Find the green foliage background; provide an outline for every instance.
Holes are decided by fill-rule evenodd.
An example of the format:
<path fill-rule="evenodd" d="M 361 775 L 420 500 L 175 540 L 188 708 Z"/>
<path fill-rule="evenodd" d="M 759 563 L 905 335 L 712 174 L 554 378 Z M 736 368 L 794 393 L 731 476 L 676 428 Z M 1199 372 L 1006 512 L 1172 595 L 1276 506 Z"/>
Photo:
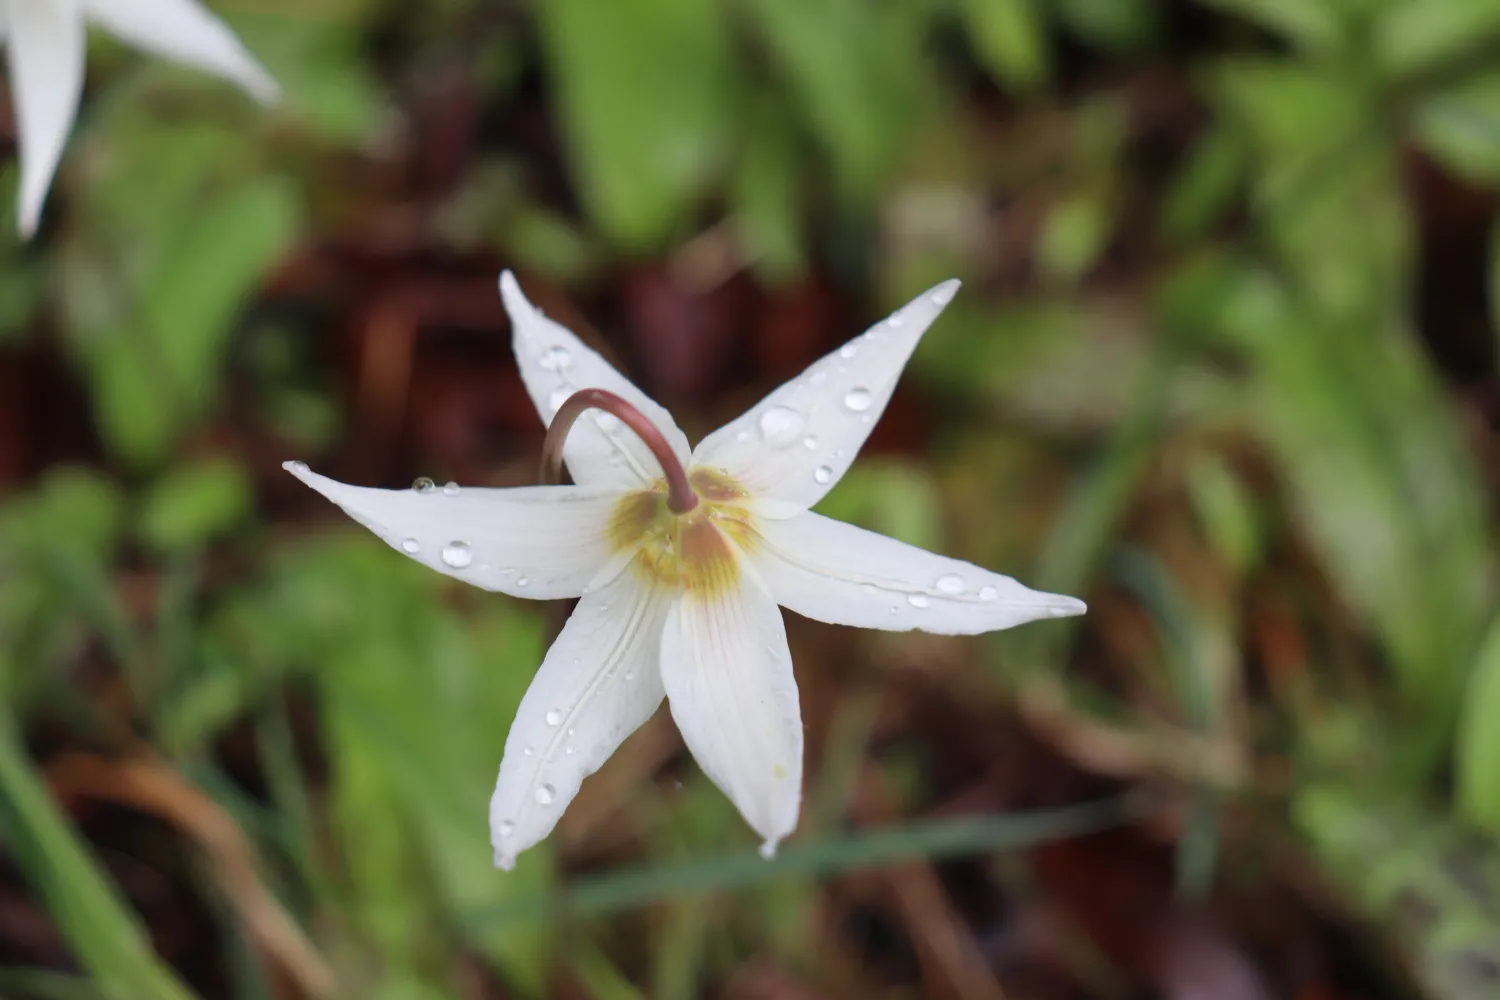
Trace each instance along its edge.
<path fill-rule="evenodd" d="M 100 859 L 47 788 L 38 731 L 56 746 L 165 760 L 245 831 L 271 893 L 309 936 L 348 997 L 468 996 L 466 958 L 518 996 L 541 996 L 563 975 L 597 997 L 694 996 L 758 952 L 815 978 L 818 961 L 797 932 L 825 875 L 848 867 L 952 850 L 953 828 L 899 822 L 874 842 L 840 821 L 850 769 L 878 769 L 905 817 L 925 811 L 921 753 L 864 759 L 870 708 L 852 693 L 809 781 L 805 853 L 746 868 L 749 840 L 725 802 L 689 767 L 681 791 L 636 773 L 620 807 L 639 836 L 634 875 L 563 875 L 574 842 L 550 842 L 505 877 L 491 871 L 483 813 L 507 724 L 553 627 L 549 609 L 458 591 L 343 523 L 291 523 L 279 459 L 338 454 L 356 414 L 316 357 L 332 335 L 317 315 L 266 308 L 317 247 L 389 237 L 442 258 L 501 262 L 585 296 L 638 262 L 687 261 L 715 247 L 770 295 L 791 294 L 812 276 L 859 298 L 869 319 L 949 275 L 968 283 L 916 355 L 907 381 L 936 413 L 926 454 L 861 465 L 821 509 L 1091 600 L 1090 617 L 959 645 L 964 677 L 1024 715 L 1041 700 L 1137 749 L 1144 763 L 1118 772 L 1197 803 L 1179 836 L 1180 878 L 1201 889 L 1244 860 L 1225 846 L 1224 814 L 1249 816 L 1252 842 L 1296 849 L 1393 941 L 1432 996 L 1472 996 L 1466 957 L 1500 948 L 1500 616 L 1496 616 L 1496 436 L 1474 394 L 1439 368 L 1417 311 L 1420 171 L 1460 178 L 1489 211 L 1500 175 L 1500 6 L 1489 0 L 707 0 L 234 3 L 218 6 L 284 86 L 285 104 L 265 112 L 219 83 L 93 37 L 89 93 L 36 243 L 0 242 L 0 360 L 54 351 L 77 384 L 97 450 L 30 470 L 0 506 L 0 823 L 7 853 L 78 959 L 79 976 L 13 969 L 0 977 L 17 996 L 186 997 L 189 988 L 157 958 Z M 558 163 L 537 159 L 502 126 L 486 131 L 438 196 L 394 212 L 374 176 L 411 142 L 457 72 L 496 121 L 519 125 L 510 109 L 538 103 L 558 140 Z M 234 906 L 219 903 L 233 997 L 275 996 Z M 1164 163 L 1137 155 L 1157 78 L 1190 101 Z M 905 637 L 858 638 L 872 679 L 936 647 Z M 1043 820 L 991 818 L 959 846 L 997 850 L 1047 832 Z M 251 795 L 225 767 L 221 739 L 248 732 L 265 791 Z M 295 748 L 289 701 L 312 706 L 321 773 Z M 710 921 L 695 886 L 726 888 L 732 907 Z M 644 955 L 622 941 L 639 906 L 650 904 Z M 119 682 L 108 700 L 83 679 L 103 665 Z"/>

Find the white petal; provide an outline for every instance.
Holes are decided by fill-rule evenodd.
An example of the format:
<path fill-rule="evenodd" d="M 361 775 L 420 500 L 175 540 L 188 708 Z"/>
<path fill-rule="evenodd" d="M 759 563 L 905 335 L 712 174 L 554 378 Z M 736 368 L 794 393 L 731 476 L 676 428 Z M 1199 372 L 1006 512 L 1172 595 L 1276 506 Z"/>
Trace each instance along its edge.
<path fill-rule="evenodd" d="M 21 174 L 18 225 L 22 237 L 30 237 L 38 226 L 41 210 L 75 116 L 82 88 L 85 45 L 84 25 L 75 0 L 17 3 L 10 8 L 8 54 L 19 136 Z"/>
<path fill-rule="evenodd" d="M 582 599 L 553 645 L 523 699 L 509 733 L 490 810 L 491 839 L 497 867 L 509 869 L 518 853 L 543 839 L 553 829 L 585 777 L 598 769 L 626 738 L 652 715 L 664 696 L 658 667 L 662 629 L 670 598 L 661 591 L 642 586 L 628 569 Z"/>
<path fill-rule="evenodd" d="M 195 0 L 83 0 L 87 14 L 121 39 L 146 51 L 217 74 L 238 84 L 257 100 L 267 104 L 280 96 L 277 84 L 222 21 Z"/>
<path fill-rule="evenodd" d="M 688 441 L 666 410 L 649 398 L 571 332 L 545 316 L 525 298 L 510 270 L 500 276 L 500 292 L 513 326 L 513 346 L 522 378 L 544 424 L 549 425 L 559 406 L 571 394 L 583 388 L 601 388 L 617 394 L 636 407 L 662 432 L 672 449 L 685 464 L 689 454 Z M 584 414 L 573 426 L 563 451 L 571 477 L 580 485 L 615 485 L 625 488 L 639 488 L 662 476 L 660 465 L 646 446 L 614 417 L 596 410 Z"/>
<path fill-rule="evenodd" d="M 1075 598 L 1032 590 L 1013 579 L 957 559 L 945 557 L 809 511 L 788 519 L 755 521 L 755 535 L 745 549 L 777 602 L 803 616 L 828 623 L 889 630 L 917 630 L 945 634 L 975 634 L 1003 629 L 1034 620 L 1083 614 L 1087 605 Z"/>
<path fill-rule="evenodd" d="M 810 366 L 805 372 L 778 388 L 740 417 L 702 440 L 693 453 L 693 465 L 722 469 L 758 496 L 778 502 L 763 509 L 768 516 L 786 516 L 814 505 L 844 475 L 887 404 L 899 376 L 922 335 L 956 293 L 960 283 L 953 279 L 929 290 L 868 331 Z"/>
<path fill-rule="evenodd" d="M 780 610 L 751 570 L 734 591 L 716 598 L 685 596 L 676 603 L 668 616 L 662 644 L 661 671 L 671 713 L 696 761 L 764 840 L 762 853 L 771 857 L 779 841 L 795 828 L 800 807 L 803 739 L 798 693 Z"/>
<path fill-rule="evenodd" d="M 504 489 L 462 488 L 452 495 L 440 487 L 425 491 L 376 489 L 343 484 L 309 471 L 303 463 L 287 462 L 283 467 L 334 503 L 397 550 L 434 569 L 481 588 L 538 600 L 579 596 L 612 555 L 606 529 L 619 493 L 578 487 L 544 486 Z"/>

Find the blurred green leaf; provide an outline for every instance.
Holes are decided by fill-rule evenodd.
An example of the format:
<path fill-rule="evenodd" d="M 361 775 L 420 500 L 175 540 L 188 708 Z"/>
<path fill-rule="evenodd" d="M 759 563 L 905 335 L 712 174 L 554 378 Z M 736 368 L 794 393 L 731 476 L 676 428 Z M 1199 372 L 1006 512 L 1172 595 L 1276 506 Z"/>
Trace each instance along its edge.
<path fill-rule="evenodd" d="M 548 69 L 555 79 L 571 163 L 583 201 L 602 232 L 627 250 L 642 252 L 659 247 L 680 230 L 693 205 L 703 196 L 708 178 L 727 160 L 731 126 L 738 116 L 732 52 L 718 3 L 682 5 L 671 0 L 627 0 L 603 5 L 586 0 L 556 0 L 538 7 Z"/>
<path fill-rule="evenodd" d="M 20 254 L 20 247 L 0 243 L 0 345 L 23 339 L 32 330 L 34 317 L 45 296 L 48 274 L 44 261 Z M 0 198 L 0 232 L 15 232 L 15 202 L 8 194 Z M 15 162 L 0 165 L 0 192 L 17 191 L 19 176 Z"/>
<path fill-rule="evenodd" d="M 1045 25 L 1037 0 L 962 0 L 962 10 L 970 39 L 985 66 L 1000 84 L 1022 90 L 1031 90 L 1045 82 L 1049 73 L 1050 55 Z"/>
<path fill-rule="evenodd" d="M 283 94 L 281 106 L 309 124 L 322 138 L 350 143 L 370 141 L 379 125 L 386 106 L 378 85 L 363 56 L 364 26 L 358 16 L 349 12 L 350 4 L 344 3 L 342 13 L 329 12 L 317 17 L 280 15 L 273 13 L 236 11 L 227 19 L 244 42 L 278 82 Z"/>
<path fill-rule="evenodd" d="M 157 481 L 145 498 L 140 515 L 140 530 L 146 542 L 159 551 L 171 552 L 200 546 L 214 536 L 233 527 L 249 512 L 251 504 L 250 483 L 245 470 L 232 458 L 218 457 L 199 461 L 172 469 Z"/>
<path fill-rule="evenodd" d="M 758 106 L 759 113 L 735 168 L 730 196 L 736 227 L 745 255 L 760 276 L 772 283 L 788 281 L 805 270 L 805 207 L 800 175 L 805 163 L 787 112 L 777 102 L 764 102 Z"/>
<path fill-rule="evenodd" d="M 1424 754 L 1431 756 L 1451 730 L 1459 686 L 1478 642 L 1491 596 L 1486 557 L 1492 543 L 1477 472 L 1455 421 L 1418 349 L 1399 331 L 1319 327 L 1289 310 L 1242 340 L 1256 366 L 1252 419 L 1271 446 L 1290 488 L 1296 513 L 1343 595 L 1385 641 L 1406 697 L 1427 710 L 1423 713 Z M 1357 353 L 1359 365 L 1345 363 Z"/>
<path fill-rule="evenodd" d="M 1070 29 L 1084 40 L 1107 49 L 1126 52 L 1142 50 L 1155 42 L 1160 30 L 1160 11 L 1155 0 L 1054 0 L 1053 6 Z"/>
<path fill-rule="evenodd" d="M 1453 998 L 1486 997 L 1492 992 L 1494 955 L 1500 954 L 1500 871 L 1491 842 L 1477 841 L 1445 819 L 1426 814 L 1391 790 L 1384 775 L 1369 775 L 1374 781 L 1343 786 L 1329 781 L 1305 784 L 1292 799 L 1294 821 L 1308 840 L 1320 865 L 1377 927 L 1378 942 L 1411 959 L 1422 995 Z M 1369 730 L 1361 735 L 1366 747 L 1389 734 Z"/>
<path fill-rule="evenodd" d="M 1260 188 L 1270 198 L 1302 191 L 1307 182 L 1306 172 L 1323 166 L 1330 150 L 1337 150 L 1365 128 L 1373 116 L 1370 96 L 1356 82 L 1334 69 L 1284 59 L 1240 58 L 1218 60 L 1208 77 L 1209 93 L 1231 122 L 1240 123 L 1265 157 Z M 1336 170 L 1336 162 L 1326 168 Z"/>
<path fill-rule="evenodd" d="M 941 502 L 931 472 L 920 466 L 898 462 L 865 460 L 855 464 L 818 505 L 818 511 L 826 516 L 856 524 L 917 546 L 930 549 L 940 548 L 942 541 L 942 525 Z"/>
<path fill-rule="evenodd" d="M 1426 96 L 1419 101 L 1415 109 L 1413 125 L 1417 135 L 1432 153 L 1449 167 L 1476 182 L 1492 184 L 1500 182 L 1500 72 L 1490 72 Z"/>
<path fill-rule="evenodd" d="M 114 450 L 133 465 L 151 465 L 160 460 L 184 429 L 215 402 L 221 363 L 237 314 L 272 262 L 282 254 L 293 239 L 297 225 L 296 198 L 287 183 L 273 176 L 265 176 L 216 193 L 194 209 L 173 243 L 135 289 L 134 315 L 114 317 L 109 329 L 94 338 L 87 355 L 102 434 Z"/>
<path fill-rule="evenodd" d="M 1253 572 L 1259 562 L 1263 545 L 1262 530 L 1255 497 L 1221 455 L 1205 454 L 1194 457 L 1186 472 L 1188 495 L 1198 519 L 1214 550 L 1238 578 Z"/>
<path fill-rule="evenodd" d="M 579 281 L 597 265 L 599 257 L 596 245 L 563 216 L 535 205 L 523 208 L 505 224 L 502 243 L 515 257 L 522 267 L 547 275 L 560 282 Z"/>
<path fill-rule="evenodd" d="M 1088 192 L 1074 195 L 1054 205 L 1043 228 L 1036 254 L 1039 268 L 1052 279 L 1066 282 L 1076 281 L 1093 265 L 1105 248 L 1111 232 L 1112 222 L 1110 207 L 1098 193 Z"/>
<path fill-rule="evenodd" d="M 122 529 L 125 501 L 116 485 L 102 474 L 90 468 L 62 466 L 50 469 L 28 493 L 17 495 L 6 503 L 0 521 L 0 543 L 26 547 L 33 552 L 44 553 L 58 549 L 76 549 L 101 561 L 117 542 Z"/>
<path fill-rule="evenodd" d="M 105 994 L 114 1000 L 189 1000 L 191 994 L 151 950 L 144 931 L 53 803 L 42 781 L 24 757 L 7 720 L 0 722 L 0 819 L 9 853 L 48 909 L 68 945 Z"/>
<path fill-rule="evenodd" d="M 1244 134 L 1232 128 L 1215 128 L 1209 130 L 1196 144 L 1187 162 L 1174 179 L 1161 210 L 1162 226 L 1168 236 L 1178 240 L 1200 238 L 1227 213 L 1250 173 L 1250 153 Z"/>
<path fill-rule="evenodd" d="M 1412 223 L 1402 194 L 1397 149 L 1377 111 L 1375 99 L 1358 80 L 1332 69 L 1299 65 L 1286 60 L 1239 60 L 1219 65 L 1213 77 L 1216 97 L 1247 130 L 1259 161 L 1252 202 L 1261 238 L 1277 254 L 1285 273 L 1320 312 L 1342 323 L 1378 324 L 1400 301 L 1413 247 Z"/>
<path fill-rule="evenodd" d="M 1281 34 L 1308 52 L 1325 52 L 1342 47 L 1346 40 L 1346 27 L 1337 8 L 1324 0 L 1202 0 L 1206 5 L 1242 15 L 1263 27 Z"/>
<path fill-rule="evenodd" d="M 1394 0 L 1385 4 L 1374 24 L 1371 42 L 1376 63 L 1387 77 L 1399 77 L 1433 69 L 1449 67 L 1500 42 L 1500 7 L 1488 0 Z"/>
<path fill-rule="evenodd" d="M 260 655 L 287 658 L 310 672 L 319 690 L 331 761 L 331 810 L 345 853 L 349 912 L 384 959 L 391 976 L 415 977 L 436 988 L 442 979 L 424 964 L 444 931 L 435 915 L 493 903 L 514 893 L 542 891 L 551 874 L 547 845 L 526 852 L 516 870 L 499 879 L 494 873 L 485 810 L 503 745 L 504 732 L 543 653 L 535 618 L 511 613 L 499 597 L 489 612 L 463 621 L 439 600 L 448 581 L 402 558 L 371 538 L 344 536 L 289 552 L 259 611 L 276 634 L 256 637 L 267 644 Z M 528 991 L 538 990 L 550 961 L 545 925 L 497 930 L 470 926 L 468 943 L 494 962 L 507 978 Z"/>
<path fill-rule="evenodd" d="M 601 952 L 596 948 L 585 945 L 575 949 L 570 964 L 573 971 L 578 977 L 589 996 L 595 1000 L 644 1000 L 644 996 L 616 966 Z"/>
<path fill-rule="evenodd" d="M 1457 792 L 1460 806 L 1466 816 L 1491 833 L 1500 833 L 1500 619 L 1496 619 L 1477 655 L 1468 681 L 1455 762 Z"/>
<path fill-rule="evenodd" d="M 868 5 L 855 0 L 750 0 L 744 5 L 802 110 L 813 139 L 830 152 L 838 192 L 846 203 L 866 205 L 897 163 L 903 148 L 935 101 L 933 78 L 921 44 L 927 17 L 919 5 Z"/>

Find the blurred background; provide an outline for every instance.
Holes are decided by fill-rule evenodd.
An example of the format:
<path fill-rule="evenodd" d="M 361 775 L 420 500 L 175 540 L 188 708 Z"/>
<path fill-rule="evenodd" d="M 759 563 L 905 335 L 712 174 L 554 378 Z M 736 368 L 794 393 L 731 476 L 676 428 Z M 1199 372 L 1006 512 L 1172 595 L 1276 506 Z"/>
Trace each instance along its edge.
<path fill-rule="evenodd" d="M 14 240 L 14 154 L 0 170 L 0 992 L 26 1000 L 561 998 L 1373 1000 L 1500 997 L 1500 618 L 1495 614 L 1500 135 L 1500 7 L 1491 0 L 296 0 L 213 3 L 284 86 L 284 103 L 264 111 L 227 84 L 93 36 L 84 104 L 36 240 Z M 772 864 L 660 713 L 584 789 L 555 834 L 507 875 L 491 869 L 485 808 L 514 708 L 568 609 L 473 591 L 400 557 L 279 469 L 291 457 L 347 482 L 401 488 L 420 476 L 485 486 L 534 483 L 543 431 L 516 373 L 495 280 L 513 267 L 530 295 L 669 407 L 694 440 L 930 284 L 957 275 L 965 287 L 923 342 L 861 461 L 819 510 L 1089 601 L 1089 615 L 971 639 L 852 631 L 787 617 L 808 734 L 806 802 L 799 830 Z"/>

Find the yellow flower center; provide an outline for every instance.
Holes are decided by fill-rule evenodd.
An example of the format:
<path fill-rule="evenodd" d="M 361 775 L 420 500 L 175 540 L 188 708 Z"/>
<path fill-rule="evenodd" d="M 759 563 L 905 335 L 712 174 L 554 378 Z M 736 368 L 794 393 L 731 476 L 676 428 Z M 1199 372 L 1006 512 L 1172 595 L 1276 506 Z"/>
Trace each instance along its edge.
<path fill-rule="evenodd" d="M 752 536 L 747 492 L 726 474 L 708 469 L 694 469 L 688 478 L 700 501 L 693 510 L 679 516 L 668 509 L 666 483 L 660 480 L 650 488 L 630 493 L 620 499 L 610 519 L 609 538 L 616 552 L 636 551 L 630 567 L 645 583 L 698 597 L 714 597 L 737 584 L 739 569 L 733 544 L 745 548 Z"/>

